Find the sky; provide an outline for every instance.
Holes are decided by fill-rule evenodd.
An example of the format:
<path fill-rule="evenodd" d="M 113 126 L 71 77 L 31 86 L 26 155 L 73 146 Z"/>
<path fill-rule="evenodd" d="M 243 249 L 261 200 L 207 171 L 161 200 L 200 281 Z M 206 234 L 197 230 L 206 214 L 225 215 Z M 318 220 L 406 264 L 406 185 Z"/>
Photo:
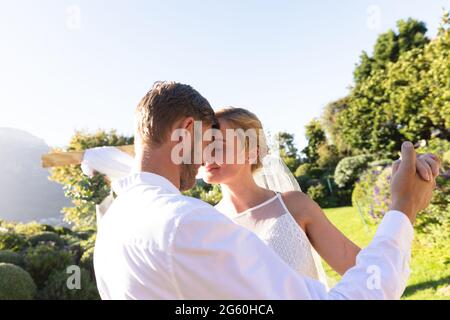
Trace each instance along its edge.
<path fill-rule="evenodd" d="M 252 0 L 205 1 L 196 0 L 184 1 L 28 0 L 0 0 L 0 127 L 11 127 L 25 130 L 43 139 L 51 146 L 66 146 L 75 130 L 116 129 L 120 134 L 133 134 L 133 112 L 140 99 L 156 80 L 170 80 L 190 84 L 209 100 L 214 109 L 230 106 L 247 108 L 255 113 L 269 132 L 285 131 L 295 134 L 297 147 L 305 147 L 304 127 L 311 119 L 318 117 L 326 104 L 346 95 L 352 83 L 354 66 L 363 50 L 370 52 L 378 35 L 395 26 L 397 20 L 410 17 L 426 22 L 430 38 L 435 35 L 444 8 L 450 9 L 449 1 L 401 0 L 282 1 Z"/>

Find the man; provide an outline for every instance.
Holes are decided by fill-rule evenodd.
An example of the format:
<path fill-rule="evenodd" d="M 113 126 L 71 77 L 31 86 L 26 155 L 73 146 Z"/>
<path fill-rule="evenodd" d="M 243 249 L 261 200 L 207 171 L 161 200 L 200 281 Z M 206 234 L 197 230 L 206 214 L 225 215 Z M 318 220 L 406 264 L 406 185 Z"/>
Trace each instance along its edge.
<path fill-rule="evenodd" d="M 434 186 L 434 178 L 427 182 L 416 175 L 416 155 L 411 142 L 404 143 L 402 147 L 402 161 L 395 164 L 392 181 L 392 204 L 389 212 L 385 215 L 371 244 L 359 253 L 355 266 L 346 272 L 339 283 L 328 292 L 322 284 L 312 279 L 300 276 L 290 268 L 252 233 L 234 223 L 207 204 L 197 199 L 184 196 L 178 191 L 188 189 L 194 185 L 199 164 L 177 164 L 172 161 L 172 152 L 177 144 L 186 139 L 193 141 L 196 119 L 203 122 L 203 132 L 215 124 L 214 113 L 207 100 L 190 86 L 168 82 L 158 82 L 139 103 L 136 114 L 137 126 L 135 138 L 136 163 L 134 173 L 119 181 L 121 192 L 100 223 L 95 250 L 94 263 L 98 286 L 102 299 L 399 299 L 404 290 L 409 273 L 410 250 L 413 237 L 413 225 L 417 212 L 428 206 Z M 189 134 L 179 136 L 178 141 L 172 141 L 170 133 L 180 129 Z"/>

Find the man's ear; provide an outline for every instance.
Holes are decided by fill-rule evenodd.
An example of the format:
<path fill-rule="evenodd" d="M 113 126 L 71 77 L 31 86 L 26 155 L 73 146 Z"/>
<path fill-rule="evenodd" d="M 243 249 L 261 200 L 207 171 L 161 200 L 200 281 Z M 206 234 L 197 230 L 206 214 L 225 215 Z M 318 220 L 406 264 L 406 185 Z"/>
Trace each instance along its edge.
<path fill-rule="evenodd" d="M 173 124 L 172 131 L 173 132 L 180 129 L 188 131 L 191 134 L 193 134 L 194 124 L 195 119 L 192 117 L 187 117 L 179 120 Z"/>
<path fill-rule="evenodd" d="M 187 117 L 183 119 L 182 119 L 180 124 L 179 127 L 186 130 L 191 131 L 193 130 L 194 126 L 195 119 L 192 117 Z"/>

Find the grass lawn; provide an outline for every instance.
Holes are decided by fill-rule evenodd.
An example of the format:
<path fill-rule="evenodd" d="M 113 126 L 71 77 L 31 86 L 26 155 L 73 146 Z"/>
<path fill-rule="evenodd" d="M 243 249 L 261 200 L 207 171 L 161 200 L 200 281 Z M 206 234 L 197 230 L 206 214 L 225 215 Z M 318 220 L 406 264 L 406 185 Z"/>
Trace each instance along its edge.
<path fill-rule="evenodd" d="M 450 243 L 442 243 L 438 245 L 431 246 L 420 240 L 426 235 L 420 235 L 416 233 L 412 249 L 411 274 L 408 284 L 402 299 L 443 299 L 450 300 Z M 344 234 L 361 247 L 366 246 L 370 241 L 375 233 L 376 227 L 370 226 L 366 226 L 355 208 L 351 207 L 341 207 L 343 208 L 324 209 L 329 218 Z M 325 263 L 324 265 L 331 286 L 339 280 L 340 276 Z"/>

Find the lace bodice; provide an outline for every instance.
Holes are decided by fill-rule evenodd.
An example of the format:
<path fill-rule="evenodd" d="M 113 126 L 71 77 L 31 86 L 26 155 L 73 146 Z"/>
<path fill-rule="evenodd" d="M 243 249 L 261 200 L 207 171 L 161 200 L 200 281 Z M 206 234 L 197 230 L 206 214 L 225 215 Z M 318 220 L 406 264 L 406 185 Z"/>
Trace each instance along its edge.
<path fill-rule="evenodd" d="M 233 210 L 227 209 L 222 200 L 215 208 L 229 217 L 235 222 L 253 232 L 265 243 L 277 253 L 286 263 L 300 274 L 326 282 L 323 275 L 323 269 L 318 271 L 318 264 L 314 255 L 317 255 L 311 245 L 304 231 L 297 223 L 285 205 L 280 194 L 276 193 L 274 197 L 252 208 L 240 213 L 231 213 Z M 319 268 L 322 268 L 320 264 Z"/>

